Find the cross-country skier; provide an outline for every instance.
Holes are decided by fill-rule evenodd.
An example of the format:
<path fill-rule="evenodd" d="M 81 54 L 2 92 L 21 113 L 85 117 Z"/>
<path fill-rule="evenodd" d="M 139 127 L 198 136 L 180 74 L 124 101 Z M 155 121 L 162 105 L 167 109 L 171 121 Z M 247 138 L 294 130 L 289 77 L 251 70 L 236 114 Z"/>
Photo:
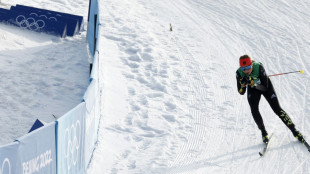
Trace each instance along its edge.
<path fill-rule="evenodd" d="M 296 129 L 294 124 L 291 119 L 286 112 L 282 109 L 280 105 L 272 84 L 270 79 L 267 75 L 263 66 L 262 63 L 253 61 L 251 59 L 248 55 L 242 55 L 239 60 L 240 66 L 236 72 L 237 86 L 238 92 L 242 95 L 247 91 L 247 96 L 251 111 L 253 117 L 258 127 L 262 133 L 262 139 L 265 144 L 269 142 L 268 134 L 265 128 L 262 117 L 259 111 L 259 103 L 262 95 L 263 95 L 275 113 L 277 115 L 278 115 L 285 125 L 291 130 L 293 134 L 299 141 L 303 143 L 305 141 L 301 133 Z"/>

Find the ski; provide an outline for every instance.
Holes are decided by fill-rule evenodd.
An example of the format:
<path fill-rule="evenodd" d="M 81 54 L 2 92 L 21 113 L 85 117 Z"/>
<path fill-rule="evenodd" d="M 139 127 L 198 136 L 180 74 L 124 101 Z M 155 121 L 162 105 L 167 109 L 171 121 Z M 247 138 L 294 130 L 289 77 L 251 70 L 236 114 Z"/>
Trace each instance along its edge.
<path fill-rule="evenodd" d="M 259 152 L 259 154 L 262 158 L 264 156 L 268 149 L 271 139 L 273 135 L 272 133 L 269 138 L 269 142 L 268 143 L 264 143 L 264 147 L 262 152 Z"/>

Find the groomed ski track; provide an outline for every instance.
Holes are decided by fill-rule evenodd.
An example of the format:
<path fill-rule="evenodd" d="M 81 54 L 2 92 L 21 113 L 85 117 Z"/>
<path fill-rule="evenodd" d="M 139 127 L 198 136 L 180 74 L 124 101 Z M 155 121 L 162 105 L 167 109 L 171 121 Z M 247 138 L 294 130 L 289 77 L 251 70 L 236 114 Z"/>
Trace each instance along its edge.
<path fill-rule="evenodd" d="M 261 135 L 252 118 L 246 97 L 238 94 L 236 87 L 235 72 L 238 67 L 238 58 L 244 54 L 248 54 L 254 59 L 263 63 L 268 74 L 299 70 L 303 70 L 305 74 L 293 74 L 271 78 L 281 105 L 288 113 L 297 127 L 310 142 L 309 78 L 310 58 L 310 14 L 310 2 L 305 0 L 296 2 L 287 0 L 275 1 L 264 0 L 260 1 L 228 0 L 219 1 L 187 0 L 176 0 L 166 1 L 150 0 L 146 1 L 138 0 L 123 1 L 119 0 L 100 0 L 100 5 L 102 29 L 100 38 L 102 46 L 100 51 L 103 79 L 103 111 L 99 134 L 99 141 L 87 173 L 220 173 L 270 173 L 274 174 L 293 173 L 310 173 L 310 154 L 293 136 L 271 109 L 262 96 L 260 110 L 269 133 L 274 132 L 272 143 L 263 159 L 257 153 L 263 149 Z M 171 23 L 172 31 L 169 31 Z"/>

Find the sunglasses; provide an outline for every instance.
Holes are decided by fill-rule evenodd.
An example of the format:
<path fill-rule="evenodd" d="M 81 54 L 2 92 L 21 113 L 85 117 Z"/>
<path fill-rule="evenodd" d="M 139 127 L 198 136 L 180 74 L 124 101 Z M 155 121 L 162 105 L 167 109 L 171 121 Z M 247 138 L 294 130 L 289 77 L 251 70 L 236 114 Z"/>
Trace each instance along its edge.
<path fill-rule="evenodd" d="M 251 65 L 244 67 L 240 67 L 240 68 L 242 71 L 247 70 L 249 70 L 251 67 Z"/>

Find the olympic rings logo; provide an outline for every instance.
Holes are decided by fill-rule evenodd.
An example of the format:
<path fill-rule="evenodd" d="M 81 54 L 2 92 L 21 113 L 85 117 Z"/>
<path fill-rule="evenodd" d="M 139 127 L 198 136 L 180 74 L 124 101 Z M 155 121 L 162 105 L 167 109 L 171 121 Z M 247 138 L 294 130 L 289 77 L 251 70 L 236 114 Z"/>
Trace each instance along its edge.
<path fill-rule="evenodd" d="M 42 20 L 35 20 L 35 19 L 31 17 L 27 18 L 25 16 L 21 15 L 19 15 L 18 17 L 17 15 L 16 22 L 19 26 L 19 27 L 27 29 L 34 30 L 36 31 L 45 27 L 45 22 Z"/>
<path fill-rule="evenodd" d="M 75 166 L 77 162 L 79 155 L 78 156 L 80 146 L 81 128 L 81 124 L 79 120 L 77 120 L 75 124 L 72 124 L 70 128 L 66 128 L 65 133 L 65 142 L 67 142 L 66 146 L 65 147 L 65 156 L 68 168 L 68 170 L 70 170 L 73 164 L 73 166 Z"/>
<path fill-rule="evenodd" d="M 44 17 L 45 19 L 54 20 L 56 22 L 57 22 L 57 18 L 52 16 L 53 17 L 49 17 L 49 18 L 45 15 L 40 15 L 39 17 L 37 13 L 31 13 L 29 14 L 30 16 L 33 15 L 40 18 Z M 50 14 L 52 13 L 47 13 Z"/>
<path fill-rule="evenodd" d="M 8 158 L 5 158 L 3 162 L 2 167 L 0 173 L 1 174 L 11 174 L 11 166 L 10 162 Z M 3 172 L 8 171 L 5 173 Z M 7 167 L 7 168 L 4 167 L 8 166 Z M 8 170 L 5 170 L 6 169 Z"/>

